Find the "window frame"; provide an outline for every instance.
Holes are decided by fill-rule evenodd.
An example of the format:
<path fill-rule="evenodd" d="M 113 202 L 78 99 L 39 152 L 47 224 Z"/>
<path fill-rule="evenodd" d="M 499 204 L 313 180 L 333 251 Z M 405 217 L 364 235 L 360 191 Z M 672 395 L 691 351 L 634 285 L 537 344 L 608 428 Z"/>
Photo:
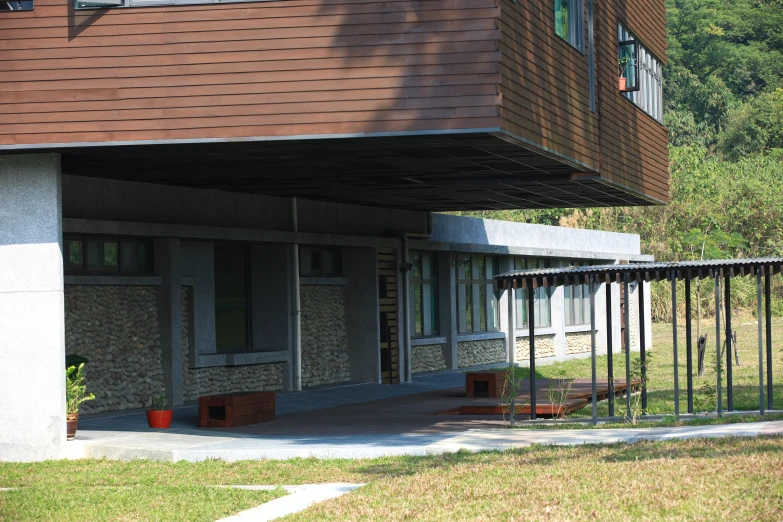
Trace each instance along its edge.
<path fill-rule="evenodd" d="M 329 278 L 336 278 L 343 277 L 342 262 L 342 253 L 339 247 L 326 247 L 315 245 L 299 245 L 299 276 L 306 278 L 322 277 Z M 311 262 L 309 272 L 303 271 L 302 266 L 303 260 L 307 251 L 311 255 L 315 252 L 319 253 L 319 266 L 318 270 L 313 270 Z M 324 259 L 327 254 L 333 254 L 332 262 L 333 266 L 333 270 L 328 273 L 323 273 Z"/>
<path fill-rule="evenodd" d="M 585 9 L 584 0 L 554 0 L 553 5 L 553 15 L 556 35 L 582 54 L 586 53 L 585 44 Z M 558 8 L 563 2 L 567 3 L 568 22 L 567 25 L 558 22 Z M 565 34 L 561 34 L 560 28 L 565 25 L 568 32 Z M 572 16 L 574 12 L 578 15 L 575 20 Z"/>
<path fill-rule="evenodd" d="M 411 324 L 411 338 L 423 338 L 436 337 L 440 336 L 438 281 L 437 252 L 410 251 L 413 268 L 409 273 L 409 293 Z M 428 276 L 424 277 L 425 258 L 429 258 L 428 264 L 430 268 Z M 425 290 L 429 287 L 430 294 Z M 421 323 L 421 330 L 417 327 Z M 419 286 L 418 296 L 416 290 Z"/>
<path fill-rule="evenodd" d="M 457 269 L 456 274 L 457 328 L 458 334 L 465 335 L 476 333 L 491 333 L 500 331 L 499 292 L 495 290 L 493 277 L 499 273 L 499 256 L 478 254 L 455 255 L 453 259 Z M 490 329 L 490 317 L 494 326 Z"/>
<path fill-rule="evenodd" d="M 552 308 L 551 304 L 552 292 L 551 287 L 542 287 L 535 289 L 534 296 L 535 316 L 535 328 L 552 328 Z M 529 307 L 527 295 L 527 289 L 515 289 L 515 308 L 516 330 L 522 330 L 529 329 Z M 514 270 L 539 269 L 550 268 L 552 263 L 551 258 L 513 256 Z M 547 322 L 539 324 L 541 318 L 546 315 Z M 546 314 L 541 313 L 545 305 L 546 309 Z"/>
<path fill-rule="evenodd" d="M 18 8 L 0 9 L 0 13 L 28 12 L 34 10 L 34 0 L 4 0 L 0 1 L 0 5 L 6 5 L 10 7 L 12 3 L 13 4 L 17 4 L 20 6 Z M 31 5 L 28 7 L 26 7 L 22 4 L 29 4 Z"/>
<path fill-rule="evenodd" d="M 578 285 L 572 284 L 570 285 L 564 285 L 564 323 L 566 327 L 580 327 L 589 326 L 591 322 L 590 317 L 590 295 L 589 284 Z M 584 266 L 589 266 L 593 263 L 585 260 L 573 260 L 568 264 L 575 267 Z"/>
<path fill-rule="evenodd" d="M 618 92 L 623 96 L 660 124 L 663 124 L 663 66 L 660 60 L 653 54 L 627 25 L 624 20 L 618 20 L 618 31 L 617 35 L 618 45 L 618 58 L 620 51 L 620 46 L 624 43 L 635 42 L 636 58 L 637 88 Z"/>
<path fill-rule="evenodd" d="M 140 238 L 136 236 L 112 236 L 76 234 L 63 234 L 63 266 L 65 275 L 108 275 L 125 277 L 146 276 L 154 275 L 153 242 L 151 238 Z M 122 258 L 123 242 L 132 242 L 136 244 L 144 244 L 147 250 L 144 269 L 139 269 L 132 271 L 124 270 Z M 102 262 L 100 269 L 88 269 L 87 246 L 88 241 L 99 241 L 99 258 Z M 105 265 L 105 243 L 117 243 L 117 265 L 116 270 L 110 268 Z M 80 241 L 82 264 L 78 265 L 71 263 L 70 250 L 70 244 L 74 241 Z"/>

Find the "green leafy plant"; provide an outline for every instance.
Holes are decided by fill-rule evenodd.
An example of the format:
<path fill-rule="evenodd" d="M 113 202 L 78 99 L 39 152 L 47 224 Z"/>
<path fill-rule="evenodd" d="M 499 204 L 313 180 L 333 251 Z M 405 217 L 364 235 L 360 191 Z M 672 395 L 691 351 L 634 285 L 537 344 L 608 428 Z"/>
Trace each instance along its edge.
<path fill-rule="evenodd" d="M 501 402 L 504 422 L 506 422 L 506 417 L 508 414 L 508 419 L 507 423 L 508 427 L 514 427 L 516 422 L 517 406 L 522 406 L 522 404 L 518 405 L 516 401 L 523 375 L 522 369 L 518 368 L 510 368 L 506 370 L 503 388 L 501 395 Z"/>
<path fill-rule="evenodd" d="M 631 363 L 631 382 L 627 384 L 626 393 L 633 393 L 631 402 L 631 417 L 626 420 L 635 426 L 638 423 L 639 417 L 647 413 L 641 404 L 642 394 L 642 390 L 646 388 L 648 383 L 647 370 L 653 357 L 652 352 L 646 352 L 645 360 L 643 363 L 640 357 L 633 357 Z M 634 388 L 634 383 L 636 383 L 636 387 L 639 391 L 633 394 Z"/>
<path fill-rule="evenodd" d="M 83 371 L 84 364 L 83 362 L 76 366 L 71 366 L 66 369 L 66 413 L 71 414 L 78 414 L 80 405 L 85 401 L 94 400 L 95 396 L 91 393 L 87 394 Z"/>
<path fill-rule="evenodd" d="M 152 398 L 152 406 L 154 410 L 161 411 L 165 411 L 167 403 L 166 399 L 164 395 L 157 395 Z"/>

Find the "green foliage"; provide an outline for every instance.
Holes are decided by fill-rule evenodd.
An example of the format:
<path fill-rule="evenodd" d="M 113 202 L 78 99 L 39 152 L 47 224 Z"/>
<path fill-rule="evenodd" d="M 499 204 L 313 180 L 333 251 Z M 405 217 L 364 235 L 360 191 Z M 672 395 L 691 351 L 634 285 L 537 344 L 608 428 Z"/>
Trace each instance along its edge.
<path fill-rule="evenodd" d="M 86 401 L 96 399 L 92 393 L 86 394 L 86 386 L 84 383 L 84 377 L 83 373 L 84 363 L 81 363 L 77 366 L 71 366 L 66 369 L 66 413 L 75 414 L 79 412 L 79 406 Z"/>
<path fill-rule="evenodd" d="M 161 411 L 165 411 L 167 403 L 166 399 L 164 395 L 157 395 L 152 398 L 152 406 L 154 410 Z"/>

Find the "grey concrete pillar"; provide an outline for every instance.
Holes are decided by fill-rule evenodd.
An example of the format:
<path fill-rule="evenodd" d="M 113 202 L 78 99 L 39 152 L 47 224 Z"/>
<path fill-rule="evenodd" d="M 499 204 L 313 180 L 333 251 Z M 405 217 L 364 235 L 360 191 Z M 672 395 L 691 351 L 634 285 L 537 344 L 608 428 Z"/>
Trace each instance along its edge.
<path fill-rule="evenodd" d="M 510 295 L 514 290 L 502 292 L 499 299 L 498 306 L 500 313 L 500 330 L 506 334 L 505 338 L 507 358 L 507 362 L 511 364 L 515 363 L 516 332 L 517 328 L 515 311 L 509 314 L 509 299 L 514 300 L 514 296 Z M 499 273 L 506 273 L 514 270 L 514 258 L 511 256 L 504 256 L 499 259 Z M 515 306 L 513 301 L 510 306 Z"/>
<path fill-rule="evenodd" d="M 166 391 L 166 398 L 169 405 L 179 405 L 183 403 L 183 369 L 182 346 L 182 309 L 180 240 L 175 238 L 155 239 L 154 245 L 155 273 L 162 277 L 162 285 L 160 289 L 160 297 L 159 318 L 161 333 L 162 364 L 164 373 L 164 384 Z"/>
<path fill-rule="evenodd" d="M 350 378 L 352 382 L 381 382 L 380 339 L 377 252 L 374 248 L 344 248 L 343 253 L 343 271 L 349 282 L 345 291 L 346 323 Z"/>
<path fill-rule="evenodd" d="M 446 369 L 458 369 L 457 350 L 456 296 L 456 278 L 455 269 L 451 263 L 451 254 L 446 252 L 437 253 L 438 281 L 439 334 L 447 340 L 443 347 Z"/>
<path fill-rule="evenodd" d="M 0 461 L 33 461 L 60 457 L 65 442 L 64 305 L 60 160 L 57 154 L 0 155 L 0 361 L 0 382 L 3 392 L 3 418 L 0 424 Z"/>

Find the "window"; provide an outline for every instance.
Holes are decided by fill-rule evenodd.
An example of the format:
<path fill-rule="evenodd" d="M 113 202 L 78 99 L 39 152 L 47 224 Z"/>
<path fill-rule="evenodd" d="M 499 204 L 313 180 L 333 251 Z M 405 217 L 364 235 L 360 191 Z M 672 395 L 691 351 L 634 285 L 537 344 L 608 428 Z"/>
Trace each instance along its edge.
<path fill-rule="evenodd" d="M 10 1 L 0 1 L 0 11 L 22 11 L 33 10 L 33 0 L 12 0 Z"/>
<path fill-rule="evenodd" d="M 458 328 L 459 333 L 499 331 L 499 323 L 498 296 L 494 289 L 493 278 L 500 271 L 497 257 L 478 255 L 454 257 L 457 267 L 457 284 Z"/>
<path fill-rule="evenodd" d="M 534 292 L 534 296 L 535 328 L 551 326 L 551 293 L 549 288 L 537 288 Z M 515 296 L 516 318 L 517 328 L 529 328 L 527 290 L 523 289 L 517 289 Z M 514 270 L 538 269 L 549 268 L 551 263 L 548 259 L 540 258 L 525 258 L 519 257 L 514 259 Z"/>
<path fill-rule="evenodd" d="M 437 258 L 435 254 L 420 252 L 411 252 L 411 259 L 413 268 L 409 276 L 410 294 L 410 306 L 412 333 L 412 337 L 423 337 L 439 335 L 438 313 L 437 262 Z"/>
<path fill-rule="evenodd" d="M 572 46 L 580 51 L 584 51 L 584 15 L 583 0 L 555 0 L 554 4 L 555 16 L 555 28 L 556 34 L 565 40 Z"/>
<path fill-rule="evenodd" d="M 216 344 L 218 351 L 229 351 L 248 348 L 250 344 L 250 325 L 249 274 L 248 267 L 249 251 L 248 247 L 241 245 L 216 245 L 214 249 L 215 326 L 216 332 Z"/>
<path fill-rule="evenodd" d="M 565 326 L 585 325 L 590 323 L 590 292 L 589 285 L 570 285 L 564 287 L 565 305 Z M 587 266 L 591 263 L 584 261 L 573 261 L 569 266 Z"/>
<path fill-rule="evenodd" d="M 341 257 L 338 249 L 331 248 L 309 247 L 300 247 L 299 252 L 299 256 L 300 276 L 309 277 L 337 277 L 342 275 L 341 262 Z"/>
<path fill-rule="evenodd" d="M 640 43 L 636 37 L 621 24 L 618 31 L 619 51 L 619 89 L 626 97 L 659 122 L 663 122 L 663 102 L 662 97 L 663 69 L 659 61 Z"/>
<path fill-rule="evenodd" d="M 131 275 L 148 275 L 153 273 L 151 240 L 147 239 L 131 238 L 110 238 L 72 235 L 65 235 L 64 240 L 64 246 L 66 253 L 64 257 L 64 268 L 66 274 L 108 274 Z"/>

